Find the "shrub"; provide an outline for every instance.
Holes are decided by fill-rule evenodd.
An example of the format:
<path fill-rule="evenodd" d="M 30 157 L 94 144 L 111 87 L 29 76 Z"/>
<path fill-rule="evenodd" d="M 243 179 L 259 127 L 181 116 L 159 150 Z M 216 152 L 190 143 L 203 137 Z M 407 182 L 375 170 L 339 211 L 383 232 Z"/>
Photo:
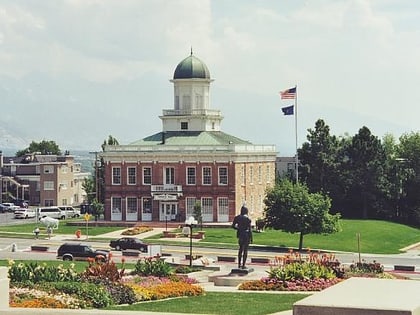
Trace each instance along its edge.
<path fill-rule="evenodd" d="M 9 278 L 12 283 L 20 282 L 31 283 L 49 282 L 66 281 L 77 281 L 79 277 L 77 273 L 74 268 L 73 264 L 68 268 L 64 268 L 63 265 L 55 266 L 48 265 L 45 263 L 40 264 L 36 262 L 19 263 L 17 264 L 13 261 L 9 261 L 9 267 L 8 274 Z"/>
<path fill-rule="evenodd" d="M 126 230 L 121 233 L 123 235 L 135 235 L 150 231 L 151 231 L 154 229 L 146 226 L 137 226 L 133 228 L 131 228 Z"/>
<path fill-rule="evenodd" d="M 55 289 L 62 292 L 72 295 L 83 297 L 83 299 L 87 301 L 87 307 L 102 308 L 114 304 L 111 296 L 103 285 L 99 285 L 94 283 L 80 282 L 58 282 L 53 284 Z"/>
<path fill-rule="evenodd" d="M 114 262 L 111 259 L 104 263 L 96 262 L 92 260 L 89 260 L 89 264 L 86 269 L 81 275 L 82 280 L 87 281 L 94 281 L 94 283 L 97 279 L 101 279 L 113 282 L 120 281 L 125 272 L 125 269 L 118 270 L 118 268 Z"/>
<path fill-rule="evenodd" d="M 172 272 L 172 267 L 162 259 L 158 257 L 156 258 L 150 257 L 140 259 L 136 262 L 134 273 L 138 275 L 147 276 L 168 277 Z"/>
<path fill-rule="evenodd" d="M 331 279 L 336 277 L 336 276 L 332 268 L 312 262 L 296 262 L 273 268 L 268 271 L 269 278 L 279 280 L 289 281 L 290 280 L 320 279 Z"/>

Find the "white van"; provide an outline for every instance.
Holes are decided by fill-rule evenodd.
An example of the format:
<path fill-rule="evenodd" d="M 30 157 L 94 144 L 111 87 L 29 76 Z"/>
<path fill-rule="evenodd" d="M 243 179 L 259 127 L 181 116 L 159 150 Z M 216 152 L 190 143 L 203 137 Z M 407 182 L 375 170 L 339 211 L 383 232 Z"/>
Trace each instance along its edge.
<path fill-rule="evenodd" d="M 43 207 L 37 208 L 37 218 L 40 219 L 47 216 L 52 218 L 59 219 L 65 219 L 66 217 L 66 212 L 62 210 L 58 207 L 54 206 L 50 207 Z"/>

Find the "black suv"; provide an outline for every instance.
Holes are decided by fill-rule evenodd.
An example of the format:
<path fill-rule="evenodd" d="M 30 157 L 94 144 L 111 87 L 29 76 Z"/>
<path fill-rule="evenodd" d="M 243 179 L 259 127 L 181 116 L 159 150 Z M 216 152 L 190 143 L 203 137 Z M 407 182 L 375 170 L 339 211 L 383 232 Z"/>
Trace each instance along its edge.
<path fill-rule="evenodd" d="M 87 260 L 88 258 L 92 258 L 99 262 L 106 262 L 108 257 L 109 251 L 107 250 L 95 250 L 89 245 L 77 243 L 64 243 L 58 248 L 57 253 L 57 259 L 61 259 L 65 261 L 80 260 Z"/>

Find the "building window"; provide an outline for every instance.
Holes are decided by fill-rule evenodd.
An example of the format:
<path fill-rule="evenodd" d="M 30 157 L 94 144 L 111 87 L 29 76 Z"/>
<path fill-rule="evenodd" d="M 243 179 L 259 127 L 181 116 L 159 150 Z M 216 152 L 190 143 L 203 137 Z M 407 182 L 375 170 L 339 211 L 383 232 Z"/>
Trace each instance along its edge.
<path fill-rule="evenodd" d="M 152 199 L 150 198 L 143 198 L 143 207 L 142 212 L 145 213 L 152 213 Z"/>
<path fill-rule="evenodd" d="M 203 177 L 202 180 L 202 184 L 205 185 L 211 185 L 211 168 L 209 167 L 203 167 L 202 170 Z"/>
<path fill-rule="evenodd" d="M 143 170 L 143 184 L 146 185 L 151 185 L 152 183 L 152 171 L 151 167 L 144 167 Z"/>
<path fill-rule="evenodd" d="M 127 197 L 127 214 L 132 214 L 137 213 L 137 198 L 135 197 Z"/>
<path fill-rule="evenodd" d="M 187 167 L 187 185 L 196 185 L 196 168 L 194 167 Z"/>
<path fill-rule="evenodd" d="M 135 185 L 136 183 L 136 167 L 128 167 L 127 172 L 128 185 Z"/>
<path fill-rule="evenodd" d="M 44 202 L 44 206 L 48 207 L 53 206 L 54 206 L 54 200 L 50 199 L 45 199 Z"/>
<path fill-rule="evenodd" d="M 188 130 L 188 122 L 181 122 L 181 130 Z"/>
<path fill-rule="evenodd" d="M 253 168 L 252 164 L 249 168 L 250 182 L 250 184 L 252 184 L 254 179 L 253 178 L 254 174 L 253 173 Z"/>
<path fill-rule="evenodd" d="M 121 184 L 121 168 L 119 167 L 113 167 L 112 170 L 112 183 L 113 185 L 117 185 Z"/>
<path fill-rule="evenodd" d="M 213 215 L 213 199 L 208 197 L 203 197 L 202 200 L 202 215 L 203 219 L 207 217 L 206 221 L 212 221 Z"/>
<path fill-rule="evenodd" d="M 219 167 L 219 185 L 227 185 L 228 183 L 228 171 L 227 167 Z"/>
<path fill-rule="evenodd" d="M 196 203 L 196 198 L 194 197 L 187 197 L 186 200 L 186 218 L 188 218 L 194 214 L 194 207 Z"/>
<path fill-rule="evenodd" d="M 120 197 L 112 197 L 111 200 L 111 210 L 113 214 L 120 214 L 121 212 L 121 206 L 122 198 Z"/>
<path fill-rule="evenodd" d="M 54 167 L 51 165 L 44 165 L 44 174 L 53 174 L 54 172 Z"/>
<path fill-rule="evenodd" d="M 258 183 L 260 183 L 261 185 L 262 181 L 262 167 L 260 164 L 258 167 Z"/>
<path fill-rule="evenodd" d="M 167 184 L 175 184 L 174 176 L 175 170 L 173 167 L 166 167 L 164 170 L 164 183 Z"/>
<path fill-rule="evenodd" d="M 241 177 L 241 181 L 242 185 L 245 185 L 245 165 L 241 165 L 241 171 L 240 175 Z"/>
<path fill-rule="evenodd" d="M 68 172 L 68 166 L 64 165 L 61 167 L 61 170 L 64 175 L 65 174 Z"/>
<path fill-rule="evenodd" d="M 175 110 L 179 110 L 179 97 L 177 94 L 175 97 Z"/>
<path fill-rule="evenodd" d="M 183 95 L 183 108 L 186 109 L 190 109 L 191 107 L 191 99 L 189 95 Z"/>
<path fill-rule="evenodd" d="M 61 205 L 66 206 L 67 204 L 67 199 L 62 199 L 62 201 Z"/>
<path fill-rule="evenodd" d="M 44 181 L 44 190 L 50 191 L 54 190 L 54 181 Z"/>
<path fill-rule="evenodd" d="M 268 184 L 270 181 L 270 165 L 267 165 L 266 168 L 266 180 Z"/>
<path fill-rule="evenodd" d="M 197 108 L 201 108 L 203 105 L 203 96 L 198 94 L 196 94 L 196 106 Z"/>
<path fill-rule="evenodd" d="M 218 199 L 218 214 L 221 215 L 227 216 L 229 215 L 228 202 L 228 198 L 226 197 L 221 197 L 219 198 Z"/>

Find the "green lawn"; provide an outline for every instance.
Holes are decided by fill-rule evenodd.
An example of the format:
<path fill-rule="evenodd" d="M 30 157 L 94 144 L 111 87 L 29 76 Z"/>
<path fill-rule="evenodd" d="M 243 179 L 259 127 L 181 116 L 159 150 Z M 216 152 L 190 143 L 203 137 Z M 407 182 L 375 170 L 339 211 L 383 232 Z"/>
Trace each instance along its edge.
<path fill-rule="evenodd" d="M 388 254 L 399 253 L 400 249 L 415 243 L 420 242 L 420 229 L 415 228 L 391 222 L 370 220 L 341 220 L 342 231 L 334 234 L 326 235 L 317 235 L 313 234 L 304 236 L 304 248 L 340 251 L 358 252 L 357 237 L 357 233 L 360 233 L 360 240 L 361 252 L 367 253 Z M 254 244 L 276 246 L 288 248 L 297 248 L 299 244 L 299 234 L 292 234 L 274 230 L 266 230 L 261 233 L 253 233 L 254 239 Z M 207 228 L 205 242 L 237 243 L 234 229 L 217 229 Z"/>
<path fill-rule="evenodd" d="M 342 230 L 341 232 L 329 235 L 304 235 L 304 248 L 317 249 L 336 251 L 358 252 L 357 235 L 360 232 L 360 238 L 361 252 L 365 253 L 388 254 L 399 253 L 400 249 L 413 244 L 420 242 L 420 229 L 415 228 L 391 222 L 370 220 L 341 220 Z M 261 245 L 276 246 L 286 248 L 297 248 L 299 241 L 299 234 L 292 234 L 268 229 L 261 233 L 254 233 L 254 245 Z M 236 248 L 237 244 L 236 234 L 234 230 L 230 228 L 205 228 L 206 234 L 206 238 L 200 242 L 200 246 Z M 0 237 L 14 236 L 32 238 L 33 236 L 32 232 L 35 226 L 32 222 L 18 225 L 0 226 Z M 81 230 L 82 234 L 86 234 L 86 229 L 85 224 L 79 227 L 66 225 L 66 221 L 60 221 L 59 229 L 55 230 L 54 233 L 59 234 L 69 234 L 73 235 L 77 229 Z M 124 228 L 118 227 L 113 227 L 95 226 L 95 222 L 89 222 L 89 236 L 95 236 Z M 150 243 L 162 243 L 158 235 L 151 238 L 147 239 Z M 185 242 L 177 242 L 175 239 L 169 243 L 185 245 Z M 46 235 L 45 228 L 41 228 L 41 236 Z M 137 236 L 141 238 L 141 233 Z"/>
<path fill-rule="evenodd" d="M 286 310 L 290 310 L 295 302 L 308 296 L 304 294 L 286 294 L 270 293 L 266 292 L 262 293 L 234 293 L 206 292 L 204 296 L 188 297 L 141 303 L 131 305 L 108 308 L 112 309 L 138 311 L 168 312 L 181 313 L 208 314 L 241 315 L 257 315 L 270 314 Z"/>

